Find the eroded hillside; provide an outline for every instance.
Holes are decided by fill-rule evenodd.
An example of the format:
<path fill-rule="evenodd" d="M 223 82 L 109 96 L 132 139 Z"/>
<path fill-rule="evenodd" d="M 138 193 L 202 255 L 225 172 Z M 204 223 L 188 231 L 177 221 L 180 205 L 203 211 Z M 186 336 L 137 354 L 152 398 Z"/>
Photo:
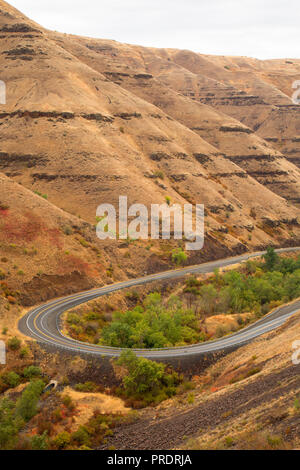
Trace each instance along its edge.
<path fill-rule="evenodd" d="M 95 236 L 96 209 L 99 204 L 107 202 L 117 205 L 119 195 L 128 195 L 128 203 L 163 203 L 168 198 L 174 203 L 204 203 L 206 208 L 206 234 L 204 250 L 189 254 L 189 264 L 274 244 L 279 245 L 297 244 L 300 236 L 299 216 L 300 182 L 297 162 L 299 147 L 299 107 L 293 106 L 289 92 L 289 83 L 297 77 L 300 66 L 298 60 L 260 61 L 254 59 L 207 56 L 186 51 L 154 49 L 51 32 L 34 23 L 2 0 L 0 6 L 0 62 L 1 78 L 7 85 L 7 104 L 0 107 L 0 153 L 2 220 L 1 230 L 3 258 L 9 249 L 11 266 L 1 261 L 5 281 L 15 289 L 36 292 L 36 286 L 45 291 L 63 275 L 65 289 L 78 277 L 71 290 L 170 267 L 172 250 L 178 243 L 112 242 L 100 243 Z M 31 240 L 12 227 L 21 213 L 24 218 L 31 212 Z M 40 256 L 24 258 L 24 252 L 32 249 L 34 239 L 38 240 Z M 53 242 L 52 225 L 59 231 L 60 244 Z M 24 277 L 15 275 L 14 270 L 24 271 Z M 43 224 L 42 235 L 37 234 Z"/>
<path fill-rule="evenodd" d="M 0 336 L 7 346 L 7 364 L 0 369 L 0 396 L 12 399 L 11 403 L 1 399 L 1 420 L 10 406 L 10 421 L 15 428 L 1 434 L 0 447 L 26 449 L 40 447 L 55 449 L 113 448 L 122 449 L 244 449 L 299 448 L 299 364 L 292 362 L 292 343 L 299 340 L 300 314 L 293 315 L 282 327 L 225 356 L 200 356 L 180 374 L 165 364 L 157 387 L 158 397 L 152 391 L 127 394 L 125 377 L 131 373 L 125 365 L 103 357 L 82 357 L 37 344 L 21 334 L 17 327 L 17 319 L 34 305 L 71 293 L 177 267 L 173 249 L 184 249 L 184 240 L 99 240 L 96 236 L 96 207 L 103 202 L 118 205 L 119 195 L 126 195 L 129 203 L 188 203 L 205 205 L 205 242 L 202 251 L 186 253 L 186 264 L 194 264 L 271 246 L 300 246 L 300 107 L 292 102 L 293 82 L 300 79 L 300 59 L 264 60 L 242 57 L 211 56 L 184 50 L 148 48 L 49 31 L 0 0 L 0 80 L 5 82 L 7 90 L 6 104 L 0 104 Z M 64 333 L 78 340 L 100 344 L 102 331 L 120 310 L 138 309 L 133 322 L 135 339 L 148 336 L 150 347 L 166 345 L 154 343 L 145 320 L 147 293 L 156 291 L 153 300 L 176 293 L 185 309 L 193 307 L 200 316 L 192 339 L 182 327 L 186 344 L 215 339 L 240 330 L 276 307 L 298 297 L 299 273 L 296 263 L 293 276 L 288 270 L 286 288 L 276 273 L 271 286 L 278 296 L 267 300 L 272 274 L 250 269 L 248 273 L 260 294 L 245 292 L 249 305 L 232 308 L 230 303 L 244 292 L 237 283 L 229 292 L 223 291 L 219 271 L 214 273 L 215 291 L 213 301 L 208 276 L 142 286 L 139 291 L 120 292 L 66 313 Z M 30 415 L 23 414 L 22 403 L 29 389 L 39 403 Z M 174 315 L 173 309 L 155 337 L 169 341 L 168 328 Z M 54 378 L 57 382 L 57 392 L 42 394 L 44 386 Z M 184 340 L 179 337 L 167 346 L 178 344 Z M 151 362 L 152 369 L 163 365 Z M 244 287 L 248 277 L 240 277 Z M 114 340 L 114 330 L 106 337 Z"/>

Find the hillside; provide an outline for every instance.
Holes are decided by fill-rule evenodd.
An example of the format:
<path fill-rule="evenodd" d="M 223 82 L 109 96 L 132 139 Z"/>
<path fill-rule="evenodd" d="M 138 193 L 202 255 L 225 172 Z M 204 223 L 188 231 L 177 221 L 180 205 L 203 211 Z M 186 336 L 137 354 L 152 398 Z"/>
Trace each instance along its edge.
<path fill-rule="evenodd" d="M 237 264 L 210 273 L 207 264 L 199 277 L 161 279 L 135 288 L 130 281 L 127 288 L 114 293 L 115 286 L 105 290 L 105 296 L 70 309 L 60 318 L 57 306 L 63 307 L 62 296 L 162 271 L 274 247 L 300 247 L 300 107 L 292 102 L 293 82 L 300 79 L 300 59 L 261 60 L 245 57 L 215 56 L 176 49 L 160 49 L 51 31 L 31 20 L 4 1 L 0 0 L 0 78 L 7 86 L 6 104 L 0 104 L 0 341 L 6 342 L 7 362 L 0 370 L 0 449 L 206 449 L 299 449 L 300 366 L 292 362 L 292 342 L 299 340 L 300 322 L 299 311 L 281 326 L 232 352 L 232 341 L 226 355 L 193 350 L 194 358 L 170 357 L 171 365 L 134 357 L 112 358 L 98 350 L 95 355 L 64 347 L 71 338 L 55 339 L 52 329 L 44 346 L 25 336 L 31 325 L 24 316 L 28 330 L 17 329 L 18 320 L 30 310 L 35 331 L 47 321 L 91 351 L 91 347 L 150 348 L 194 347 L 196 343 L 217 340 L 244 329 L 278 307 L 275 320 L 284 313 L 285 304 L 299 298 L 300 260 L 296 253 L 279 259 L 271 248 L 264 259 Z M 128 203 L 155 204 L 205 204 L 205 238 L 203 250 L 183 253 L 186 240 L 99 240 L 96 235 L 96 208 L 104 202 L 118 206 L 119 196 L 128 196 Z M 58 304 L 44 312 L 38 307 L 52 298 Z M 56 380 L 56 393 L 43 393 L 48 382 Z M 27 413 L 28 398 L 33 400 L 32 413 Z"/>
<path fill-rule="evenodd" d="M 158 50 L 121 44 L 111 41 L 83 38 L 46 31 L 1 0 L 0 26 L 1 32 L 1 78 L 8 84 L 7 106 L 1 106 L 1 170 L 10 180 L 21 184 L 30 191 L 47 195 L 49 202 L 68 217 L 72 214 L 93 225 L 97 206 L 103 202 L 116 203 L 119 195 L 127 194 L 130 202 L 161 203 L 169 196 L 173 202 L 204 203 L 206 208 L 206 241 L 204 251 L 192 255 L 190 263 L 213 257 L 213 253 L 224 255 L 274 243 L 279 245 L 296 244 L 299 237 L 299 170 L 297 166 L 298 143 L 289 127 L 285 132 L 279 132 L 286 120 L 284 109 L 292 103 L 288 93 L 288 84 L 299 72 L 299 61 L 290 61 L 285 70 L 283 61 L 258 61 L 253 59 L 214 57 L 176 50 Z M 137 248 L 150 266 L 165 267 L 169 265 L 168 257 L 158 256 L 155 249 L 145 250 L 145 244 L 138 242 Z M 294 106 L 288 111 L 294 113 L 290 126 L 297 131 L 298 108 Z M 111 242 L 108 262 L 114 255 L 119 257 L 118 244 Z M 120 269 L 126 276 L 126 262 L 120 262 Z M 285 139 L 285 147 L 274 141 L 274 133 L 281 142 Z M 132 272 L 140 272 L 138 262 Z"/>
<path fill-rule="evenodd" d="M 7 83 L 7 104 L 0 107 L 1 238 L 0 259 L 1 277 L 7 288 L 21 304 L 31 305 L 40 300 L 141 274 L 154 272 L 174 266 L 171 259 L 172 250 L 182 244 L 177 241 L 112 241 L 100 242 L 95 235 L 96 207 L 103 202 L 117 204 L 119 195 L 128 195 L 128 203 L 163 203 L 168 198 L 174 203 L 203 203 L 205 207 L 205 243 L 202 251 L 188 253 L 187 263 L 192 264 L 271 245 L 299 245 L 300 224 L 298 203 L 300 199 L 300 171 L 297 165 L 299 149 L 299 107 L 293 106 L 289 93 L 289 83 L 296 78 L 300 67 L 299 60 L 261 61 L 255 59 L 207 56 L 186 51 L 155 49 L 52 32 L 44 29 L 1 0 L 0 5 L 0 61 L 1 79 Z"/>

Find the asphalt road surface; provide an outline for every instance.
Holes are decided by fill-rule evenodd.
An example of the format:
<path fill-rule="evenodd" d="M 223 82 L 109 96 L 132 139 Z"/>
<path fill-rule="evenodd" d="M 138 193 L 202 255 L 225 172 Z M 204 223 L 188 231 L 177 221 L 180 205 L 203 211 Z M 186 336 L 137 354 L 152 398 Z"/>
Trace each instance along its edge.
<path fill-rule="evenodd" d="M 215 269 L 233 265 L 265 253 L 265 251 L 243 254 L 238 256 L 160 273 L 118 283 L 61 298 L 38 307 L 28 312 L 19 322 L 19 330 L 26 335 L 36 340 L 40 343 L 50 345 L 55 349 L 72 351 L 82 355 L 107 356 L 115 357 L 121 354 L 122 349 L 83 343 L 67 337 L 60 330 L 60 318 L 62 313 L 78 305 L 119 290 L 155 281 L 179 278 L 194 273 L 212 273 Z M 166 360 L 177 357 L 187 357 L 187 355 L 201 355 L 238 347 L 249 342 L 255 338 L 280 326 L 293 314 L 300 310 L 300 299 L 288 305 L 280 307 L 253 324 L 231 335 L 215 340 L 189 346 L 157 349 L 134 349 L 135 353 L 139 356 L 155 359 L 162 359 Z M 277 249 L 277 253 L 300 250 L 300 247 Z"/>

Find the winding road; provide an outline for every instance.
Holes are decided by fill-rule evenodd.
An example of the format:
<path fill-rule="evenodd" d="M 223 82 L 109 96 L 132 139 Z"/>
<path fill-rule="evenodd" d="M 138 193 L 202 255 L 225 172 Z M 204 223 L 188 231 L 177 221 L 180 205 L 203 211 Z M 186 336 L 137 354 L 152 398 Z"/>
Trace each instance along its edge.
<path fill-rule="evenodd" d="M 215 269 L 230 266 L 264 254 L 265 250 L 224 259 L 155 274 L 94 289 L 55 300 L 33 309 L 20 319 L 18 327 L 21 332 L 43 344 L 48 344 L 58 350 L 66 350 L 75 352 L 81 355 L 108 356 L 114 357 L 121 354 L 122 349 L 96 345 L 80 342 L 66 336 L 60 331 L 61 316 L 64 312 L 78 305 L 119 290 L 156 281 L 179 278 L 189 274 L 204 273 L 212 273 Z M 255 338 L 280 326 L 293 314 L 300 310 L 300 299 L 292 303 L 278 308 L 258 321 L 243 329 L 231 335 L 215 340 L 189 346 L 157 349 L 135 349 L 135 354 L 151 359 L 167 360 L 176 357 L 187 357 L 187 355 L 201 355 L 238 347 L 249 342 Z M 277 253 L 300 250 L 300 247 L 276 249 Z"/>

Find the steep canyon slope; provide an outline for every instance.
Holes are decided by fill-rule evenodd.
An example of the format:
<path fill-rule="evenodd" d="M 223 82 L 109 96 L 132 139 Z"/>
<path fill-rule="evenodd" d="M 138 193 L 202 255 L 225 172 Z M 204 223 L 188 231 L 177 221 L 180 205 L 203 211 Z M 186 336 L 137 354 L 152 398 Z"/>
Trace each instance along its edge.
<path fill-rule="evenodd" d="M 206 235 L 204 251 L 190 254 L 189 262 L 193 263 L 269 245 L 296 245 L 300 238 L 300 147 L 299 106 L 293 105 L 291 84 L 300 77 L 300 59 L 263 61 L 242 57 L 217 57 L 186 51 L 148 48 L 48 31 L 27 18 L 4 1 L 0 0 L 0 79 L 7 84 L 7 103 L 0 106 L 1 252 L 2 258 L 0 267 L 6 282 L 25 296 L 27 303 L 59 293 L 64 289 L 74 290 L 168 267 L 175 243 L 117 242 L 101 242 L 96 238 L 94 226 L 97 206 L 105 201 L 117 205 L 119 195 L 127 195 L 130 203 L 163 203 L 168 195 L 173 203 L 204 203 L 206 208 Z"/>

